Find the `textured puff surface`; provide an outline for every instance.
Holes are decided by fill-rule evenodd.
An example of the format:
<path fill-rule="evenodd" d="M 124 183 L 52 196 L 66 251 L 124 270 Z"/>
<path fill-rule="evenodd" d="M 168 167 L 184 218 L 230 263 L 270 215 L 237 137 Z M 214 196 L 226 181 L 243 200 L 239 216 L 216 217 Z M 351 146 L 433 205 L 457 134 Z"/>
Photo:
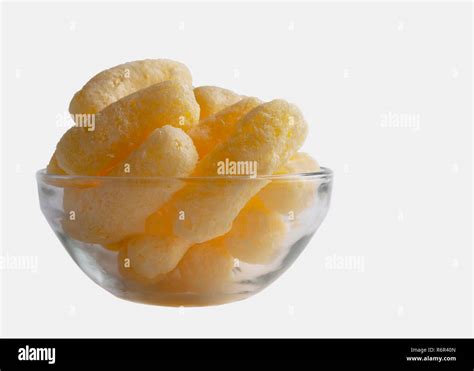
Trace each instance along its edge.
<path fill-rule="evenodd" d="M 255 264 L 263 264 L 271 262 L 278 252 L 286 233 L 287 229 L 281 215 L 274 211 L 265 207 L 257 196 L 252 199 L 241 211 L 233 223 L 232 228 L 227 234 L 223 236 L 223 243 L 234 257 L 245 262 Z"/>
<path fill-rule="evenodd" d="M 109 174 L 116 176 L 168 176 L 172 177 L 181 176 L 187 176 L 193 171 L 198 160 L 198 154 L 191 138 L 181 129 L 166 124 L 164 127 L 155 129 L 145 141 L 145 142 L 129 155 L 127 159 L 113 169 Z"/>
<path fill-rule="evenodd" d="M 187 67 L 183 64 L 178 62 L 166 59 L 147 59 L 125 63 L 100 72 L 88 81 L 81 90 L 76 93 L 70 103 L 69 110 L 71 114 L 87 114 L 97 113 L 109 105 L 122 98 L 137 91 L 163 81 L 172 80 L 180 80 L 189 85 L 192 85 L 192 79 L 191 74 Z"/>
<path fill-rule="evenodd" d="M 297 214 L 306 208 L 315 199 L 318 185 L 318 181 L 313 179 L 299 179 L 295 179 L 282 181 L 277 180 L 273 180 L 258 193 L 258 195 L 267 207 L 282 214 L 288 214 L 290 213 Z M 306 153 L 297 153 L 284 165 L 275 173 L 280 175 L 305 173 L 310 172 L 318 172 L 320 168 L 316 160 Z"/>
<path fill-rule="evenodd" d="M 258 175 L 270 175 L 285 163 L 300 147 L 303 143 L 307 134 L 307 125 L 299 110 L 294 105 L 282 100 L 276 100 L 258 106 L 242 117 L 236 125 L 236 131 L 229 139 L 216 147 L 198 163 L 194 174 L 204 176 L 216 176 L 219 162 L 228 160 L 235 162 L 243 161 L 250 162 L 256 162 L 258 166 Z M 174 226 L 174 231 L 177 236 L 199 243 L 221 236 L 229 231 L 235 218 L 248 201 L 262 188 L 267 184 L 268 180 L 258 179 L 226 179 L 220 180 L 203 181 L 193 184 L 189 184 L 177 193 L 175 204 L 177 210 L 183 210 L 186 215 L 185 220 L 176 222 Z"/>
<path fill-rule="evenodd" d="M 194 93 L 197 101 L 201 109 L 200 114 L 200 121 L 212 115 L 237 102 L 243 97 L 230 90 L 214 86 L 202 86 L 194 89 Z"/>
<path fill-rule="evenodd" d="M 56 151 L 56 158 L 59 165 L 66 173 L 76 175 L 104 175 L 114 166 L 125 159 L 136 148 L 143 142 L 154 129 L 167 125 L 178 127 L 186 131 L 198 123 L 199 107 L 190 86 L 177 81 L 170 80 L 141 90 L 113 103 L 97 114 L 95 120 L 95 130 L 90 131 L 87 127 L 73 127 L 66 132 L 58 143 Z"/>
<path fill-rule="evenodd" d="M 186 253 L 175 269 L 168 274 L 161 284 L 161 288 L 168 291 L 183 292 L 206 293 L 214 293 L 225 290 L 224 288 L 232 279 L 233 258 L 219 240 L 208 241 L 208 242 L 192 246 Z"/>
<path fill-rule="evenodd" d="M 149 235 L 139 235 L 128 240 L 124 249 L 119 252 L 119 269 L 127 275 L 134 279 L 141 281 L 157 282 L 164 278 L 166 274 L 174 269 L 191 245 L 186 241 L 169 237 L 161 237 Z M 128 268 L 123 263 L 125 258 L 129 259 L 130 266 Z"/>
<path fill-rule="evenodd" d="M 199 125 L 192 128 L 189 133 L 201 158 L 208 154 L 216 145 L 221 143 L 228 139 L 234 131 L 236 122 L 251 110 L 263 103 L 259 99 L 251 97 L 249 98 L 245 98 L 234 104 L 200 121 Z"/>
<path fill-rule="evenodd" d="M 108 244 L 117 242 L 130 235 L 144 232 L 146 218 L 162 205 L 183 185 L 180 180 L 171 178 L 157 182 L 149 182 L 141 180 L 108 181 L 106 177 L 103 183 L 95 187 L 89 188 L 65 188 L 63 203 L 66 216 L 62 224 L 65 231 L 72 237 L 78 240 L 91 243 Z M 181 177 L 190 175 L 195 167 L 198 156 L 191 139 L 180 129 L 169 126 L 165 126 L 154 131 L 141 146 L 113 171 L 110 175 L 123 176 L 172 176 Z M 74 212 L 75 216 L 74 220 L 70 220 L 69 215 L 70 210 Z M 125 172 L 126 165 L 130 169 L 130 173 Z M 163 162 L 164 157 L 169 160 Z"/>

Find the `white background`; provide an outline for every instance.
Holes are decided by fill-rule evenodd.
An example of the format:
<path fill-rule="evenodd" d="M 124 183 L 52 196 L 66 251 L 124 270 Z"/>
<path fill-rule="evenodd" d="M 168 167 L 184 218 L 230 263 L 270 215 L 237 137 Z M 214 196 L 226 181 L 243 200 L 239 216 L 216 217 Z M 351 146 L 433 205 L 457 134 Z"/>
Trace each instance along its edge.
<path fill-rule="evenodd" d="M 199 3 L 3 4 L 1 25 L 2 35 L 2 231 L 2 256 L 29 256 L 38 260 L 37 271 L 6 269 L 1 270 L 1 335 L 9 337 L 463 337 L 472 336 L 472 68 L 471 3 L 408 3 L 353 3 Z M 331 211 L 310 244 L 288 272 L 263 292 L 244 301 L 217 307 L 180 309 L 148 306 L 119 300 L 88 280 L 67 254 L 39 211 L 34 172 L 45 166 L 65 128 L 62 123 L 71 97 L 93 74 L 114 65 L 139 58 L 172 58 L 186 63 L 193 73 L 195 85 L 217 85 L 264 99 L 285 98 L 299 105 L 312 128 L 304 149 L 336 172 Z M 386 127 L 384 119 L 390 112 L 394 118 L 408 115 L 416 121 L 411 127 Z M 361 263 L 356 267 L 344 263 L 335 270 L 330 261 L 354 257 Z"/>

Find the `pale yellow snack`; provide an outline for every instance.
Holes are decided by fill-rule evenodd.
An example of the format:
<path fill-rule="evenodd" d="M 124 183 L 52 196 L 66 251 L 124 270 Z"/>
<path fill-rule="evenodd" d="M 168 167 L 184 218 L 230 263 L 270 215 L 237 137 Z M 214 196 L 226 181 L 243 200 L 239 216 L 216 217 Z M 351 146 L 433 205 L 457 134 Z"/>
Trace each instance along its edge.
<path fill-rule="evenodd" d="M 266 180 L 248 179 L 214 179 L 209 180 L 201 179 L 190 181 L 179 191 L 159 210 L 147 218 L 146 232 L 160 236 L 170 235 L 196 243 L 208 241 L 224 234 L 229 231 L 236 216 L 245 205 L 267 182 Z M 259 174 L 270 174 L 300 147 L 306 137 L 307 125 L 298 109 L 285 101 L 275 101 L 259 106 L 239 122 L 232 137 L 214 150 L 198 164 L 194 176 L 217 176 L 215 167 L 219 159 L 231 159 L 239 161 L 251 158 L 258 162 Z M 268 211 L 268 220 L 263 214 L 267 212 L 261 204 L 258 209 L 253 208 L 250 213 L 244 213 L 243 218 L 259 223 L 263 226 L 265 222 L 276 228 L 274 236 L 267 232 L 258 242 L 259 246 L 266 246 L 253 256 L 235 243 L 235 237 L 240 235 L 251 236 L 250 227 L 244 220 L 238 225 L 245 230 L 230 235 L 229 240 L 238 252 L 242 249 L 242 256 L 255 262 L 270 259 L 285 229 L 279 216 Z M 251 220 L 253 212 L 255 218 Z"/>
<path fill-rule="evenodd" d="M 183 64 L 178 62 L 166 59 L 149 59 L 130 62 L 110 68 L 99 73 L 89 80 L 74 96 L 70 103 L 69 110 L 71 114 L 92 114 L 100 112 L 104 108 L 122 98 L 139 90 L 164 81 L 171 80 L 180 80 L 189 85 L 192 85 L 192 79 L 191 74 L 187 67 Z"/>
<path fill-rule="evenodd" d="M 291 215 L 296 215 L 308 207 L 315 197 L 317 189 L 317 185 L 315 180 L 307 179 L 299 179 L 273 180 L 258 193 L 258 196 L 268 208 L 276 211 L 282 214 Z M 276 175 L 297 174 L 311 172 L 318 172 L 320 168 L 316 160 L 306 153 L 297 153 L 283 166 L 274 174 Z"/>
<path fill-rule="evenodd" d="M 224 291 L 226 286 L 232 283 L 233 276 L 232 271 L 234 264 L 234 260 L 225 247 L 221 242 L 219 238 L 205 243 L 193 245 L 187 252 L 179 263 L 175 270 L 171 271 L 159 284 L 160 289 L 166 291 L 184 293 L 215 293 L 220 291 Z"/>
<path fill-rule="evenodd" d="M 316 172 L 320 170 L 320 167 L 317 161 L 308 154 L 304 152 L 297 152 L 291 157 L 289 161 L 277 170 L 274 174 L 277 175 L 298 174 L 310 172 Z"/>
<path fill-rule="evenodd" d="M 135 150 L 126 160 L 111 171 L 110 176 L 128 176 L 143 177 L 162 176 L 170 178 L 151 182 L 144 179 L 123 180 L 104 177 L 102 184 L 89 188 L 66 188 L 64 193 L 63 206 L 66 216 L 62 223 L 64 231 L 73 238 L 84 242 L 102 244 L 112 244 L 122 240 L 128 236 L 144 232 L 146 217 L 158 209 L 183 185 L 182 181 L 172 178 L 187 176 L 192 173 L 197 162 L 198 156 L 192 141 L 186 133 L 180 129 L 167 125 L 155 130 L 140 147 Z"/>
<path fill-rule="evenodd" d="M 137 91 L 155 84 L 169 80 L 180 80 L 190 85 L 192 84 L 192 79 L 191 74 L 187 67 L 183 64 L 175 61 L 164 59 L 149 59 L 125 63 L 103 71 L 96 75 L 86 83 L 82 89 L 76 93 L 70 103 L 69 110 L 76 122 L 90 118 L 85 116 L 89 114 L 94 114 L 100 111 L 104 108 L 120 99 Z M 58 164 L 54 153 L 47 167 L 47 173 L 64 175 L 66 173 Z"/>
<path fill-rule="evenodd" d="M 286 226 L 281 215 L 276 212 L 265 207 L 261 201 L 256 196 L 242 209 L 234 221 L 231 230 L 222 237 L 222 242 L 227 248 L 232 256 L 242 261 L 253 264 L 265 264 L 271 262 L 278 254 L 287 230 Z"/>
<path fill-rule="evenodd" d="M 214 86 L 202 86 L 194 89 L 194 93 L 197 101 L 200 107 L 200 121 L 214 114 L 231 105 L 236 103 L 244 97 L 237 94 L 230 90 Z"/>
<path fill-rule="evenodd" d="M 234 282 L 234 259 L 251 264 L 268 264 L 273 262 L 284 245 L 288 230 L 283 214 L 297 213 L 306 208 L 315 197 L 315 184 L 302 179 L 283 181 L 264 176 L 319 171 L 319 166 L 309 155 L 297 152 L 306 138 L 308 126 L 298 108 L 282 99 L 264 103 L 257 98 L 241 96 L 230 90 L 212 86 L 192 87 L 191 74 L 185 65 L 169 60 L 159 59 L 126 63 L 101 72 L 88 81 L 72 98 L 69 109 L 76 123 L 60 140 L 47 168 L 48 173 L 64 175 L 89 175 L 93 177 L 78 177 L 71 188 L 70 177 L 51 177 L 65 180 L 63 203 L 64 217 L 61 222 L 64 234 L 81 242 L 98 244 L 117 254 L 117 264 L 125 287 L 135 288 L 130 279 L 142 285 L 152 285 L 142 291 L 170 303 L 166 297 L 177 298 L 174 302 L 201 303 L 222 302 L 213 295 L 230 294 L 229 286 Z M 93 126 L 80 126 L 81 120 L 93 118 Z"/>
<path fill-rule="evenodd" d="M 186 176 L 192 173 L 198 161 L 198 155 L 193 142 L 189 135 L 181 129 L 168 125 L 166 125 L 161 128 L 155 129 L 151 135 L 146 139 L 144 143 L 129 155 L 127 159 L 113 169 L 108 175 L 113 176 L 129 176 L 152 177 L 156 176 L 167 177 L 175 177 Z"/>
<path fill-rule="evenodd" d="M 169 201 L 152 214 L 148 216 L 145 222 L 145 235 L 141 235 L 143 243 L 154 238 L 160 241 L 162 246 L 159 252 L 161 257 L 159 261 L 151 255 L 150 259 L 154 261 L 153 265 L 146 265 L 141 261 L 136 262 L 137 267 L 132 268 L 133 275 L 128 275 L 133 279 L 145 283 L 155 282 L 163 278 L 161 273 L 169 268 L 170 264 L 164 263 L 167 259 L 174 264 L 173 269 L 179 261 L 175 260 L 179 253 L 181 256 L 193 245 L 188 240 L 175 236 L 173 229 L 174 223 L 182 217 L 179 211 L 174 208 L 173 196 Z M 126 250 L 128 241 L 124 241 L 120 247 Z M 143 249 L 140 250 L 146 255 L 151 249 Z M 173 250 L 173 245 L 178 245 L 178 251 Z M 158 279 L 149 278 L 156 276 Z M 165 256 L 169 253 L 169 259 Z M 144 272 L 148 272 L 146 278 Z M 146 236 L 154 236 L 152 237 L 144 237 Z M 119 264 L 121 259 L 119 256 Z"/>
<path fill-rule="evenodd" d="M 263 103 L 259 99 L 251 97 L 249 98 L 245 98 L 234 104 L 200 121 L 199 125 L 193 127 L 189 132 L 190 137 L 192 138 L 201 159 L 210 152 L 216 145 L 221 143 L 228 139 L 235 129 L 235 125 L 239 119 L 251 110 Z"/>
<path fill-rule="evenodd" d="M 136 148 L 143 142 L 154 129 L 167 125 L 178 127 L 186 131 L 198 122 L 199 112 L 199 107 L 190 86 L 177 81 L 170 80 L 141 90 L 117 101 L 95 115 L 95 130 L 90 130 L 86 127 L 73 127 L 66 132 L 58 143 L 55 154 L 58 165 L 68 174 L 87 175 L 105 175 L 116 165 L 125 159 Z"/>
<path fill-rule="evenodd" d="M 153 235 L 160 236 L 174 236 L 173 225 L 174 227 L 174 222 L 185 216 L 181 213 L 175 207 L 174 203 L 175 199 L 179 192 L 177 192 L 171 199 L 147 218 L 145 224 L 145 229 L 146 233 Z"/>
<path fill-rule="evenodd" d="M 227 174 L 220 174 L 220 170 L 227 169 L 229 164 L 242 164 L 243 169 L 257 166 L 257 175 L 270 175 L 285 163 L 300 148 L 306 137 L 308 128 L 303 116 L 297 107 L 283 100 L 275 100 L 256 107 L 238 121 L 234 134 L 229 139 L 216 147 L 203 159 L 197 165 L 194 175 L 201 176 L 215 176 Z M 229 178 L 202 180 L 197 182 L 189 183 L 178 192 L 172 199 L 175 209 L 184 213 L 184 219 L 175 221 L 173 230 L 176 236 L 198 243 L 207 241 L 227 233 L 231 228 L 234 219 L 249 200 L 262 188 L 269 182 L 265 179 Z"/>
<path fill-rule="evenodd" d="M 161 237 L 149 235 L 140 235 L 127 240 L 119 254 L 119 268 L 122 273 L 138 281 L 153 283 L 165 278 L 165 274 L 171 271 L 176 267 L 183 256 L 190 247 L 190 243 L 184 240 L 167 237 Z"/>
<path fill-rule="evenodd" d="M 47 173 L 51 174 L 62 175 L 66 175 L 66 174 L 63 169 L 61 169 L 57 162 L 57 160 L 54 154 L 53 154 L 48 165 L 47 166 Z"/>

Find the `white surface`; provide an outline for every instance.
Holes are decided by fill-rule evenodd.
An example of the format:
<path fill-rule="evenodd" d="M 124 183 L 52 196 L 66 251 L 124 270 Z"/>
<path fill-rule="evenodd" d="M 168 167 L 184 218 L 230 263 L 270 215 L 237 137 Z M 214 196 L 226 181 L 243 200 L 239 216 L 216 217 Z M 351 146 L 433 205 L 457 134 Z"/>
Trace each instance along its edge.
<path fill-rule="evenodd" d="M 3 269 L 1 296 L 2 336 L 15 337 L 175 337 L 257 337 L 472 337 L 472 68 L 471 5 L 442 3 L 389 3 L 219 4 L 215 3 L 171 4 L 75 4 L 43 3 L 35 4 L 2 4 L 2 170 L 3 256 L 27 256 L 38 261 L 37 271 Z M 47 163 L 57 141 L 65 130 L 60 123 L 73 93 L 94 74 L 103 69 L 132 59 L 168 57 L 185 62 L 193 72 L 195 84 L 215 84 L 264 99 L 282 97 L 298 104 L 312 127 L 304 149 L 336 173 L 331 211 L 319 231 L 292 268 L 264 292 L 245 301 L 218 307 L 185 309 L 146 306 L 116 299 L 89 280 L 70 259 L 39 212 L 34 173 Z M 386 127 L 383 118 L 391 112 L 396 118 L 408 113 L 415 120 L 411 128 Z"/>

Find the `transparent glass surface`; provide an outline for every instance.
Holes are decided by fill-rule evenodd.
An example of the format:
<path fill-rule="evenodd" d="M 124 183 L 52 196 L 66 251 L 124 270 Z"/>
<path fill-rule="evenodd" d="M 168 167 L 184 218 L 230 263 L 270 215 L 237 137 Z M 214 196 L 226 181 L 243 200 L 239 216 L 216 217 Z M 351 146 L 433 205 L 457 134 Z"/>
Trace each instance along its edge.
<path fill-rule="evenodd" d="M 85 274 L 101 287 L 118 297 L 132 301 L 157 305 L 178 306 L 196 306 L 221 304 L 244 299 L 259 292 L 278 278 L 298 257 L 325 218 L 330 202 L 333 176 L 331 170 L 322 167 L 320 172 L 303 174 L 248 177 L 199 177 L 177 178 L 99 177 L 50 175 L 41 169 L 37 174 L 38 190 L 41 209 L 49 224 L 69 254 Z M 156 246 L 145 246 L 131 257 L 129 243 L 139 236 L 150 236 L 164 242 L 159 247 L 167 253 L 156 258 Z M 184 197 L 195 197 L 198 207 L 192 207 L 178 198 L 184 189 Z M 206 233 L 213 237 L 208 241 L 200 241 Z M 177 208 L 167 208 L 176 199 Z M 230 221 L 230 230 L 222 229 Z M 162 271 L 154 275 L 158 265 Z"/>

